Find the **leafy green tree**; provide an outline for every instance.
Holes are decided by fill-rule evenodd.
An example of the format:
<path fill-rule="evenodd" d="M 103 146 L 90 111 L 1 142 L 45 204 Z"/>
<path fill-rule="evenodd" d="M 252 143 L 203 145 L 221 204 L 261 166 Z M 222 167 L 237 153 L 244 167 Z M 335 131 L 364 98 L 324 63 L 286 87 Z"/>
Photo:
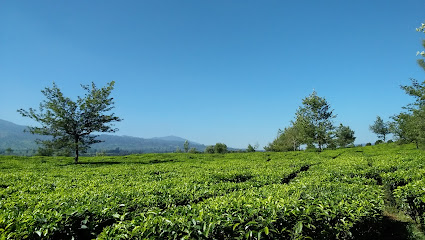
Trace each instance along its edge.
<path fill-rule="evenodd" d="M 285 128 L 282 133 L 284 140 L 285 144 L 289 150 L 290 147 L 292 151 L 296 151 L 299 150 L 303 140 L 302 130 L 300 130 L 300 126 L 295 123 L 292 123 L 294 124 L 290 127 Z"/>
<path fill-rule="evenodd" d="M 407 85 L 401 86 L 401 89 L 405 91 L 405 93 L 415 98 L 415 102 L 407 106 L 406 109 L 411 110 L 423 110 L 423 109 L 425 105 L 425 81 L 421 82 L 415 79 L 411 79 L 412 84 L 411 85 Z M 425 63 L 422 63 L 424 66 L 420 66 L 424 69 L 425 72 L 425 67 Z M 424 43 L 425 45 L 425 40 Z"/>
<path fill-rule="evenodd" d="M 219 153 L 224 154 L 222 153 L 227 153 L 227 146 L 223 143 L 216 143 L 216 145 L 214 147 L 214 151 L 215 153 Z"/>
<path fill-rule="evenodd" d="M 300 131 L 297 127 L 297 126 L 292 125 L 291 127 L 288 127 L 283 130 L 279 129 L 278 135 L 276 139 L 271 143 L 267 146 L 265 148 L 266 151 L 274 151 L 278 152 L 285 151 L 294 151 L 298 150 L 302 142 L 302 136 Z"/>
<path fill-rule="evenodd" d="M 77 164 L 80 152 L 86 152 L 91 145 L 102 141 L 96 139 L 97 135 L 93 134 L 99 132 L 115 132 L 117 130 L 112 123 L 123 120 L 109 112 L 114 108 L 113 98 L 109 97 L 116 82 L 112 81 L 102 88 L 97 88 L 95 84 L 81 86 L 87 92 L 83 97 L 78 97 L 76 101 L 73 101 L 69 98 L 64 96 L 60 89 L 55 84 L 50 88 L 45 88 L 42 92 L 46 99 L 40 103 L 39 111 L 32 108 L 28 110 L 20 109 L 18 111 L 22 116 L 31 118 L 41 124 L 41 127 L 29 127 L 29 131 L 33 134 L 46 135 L 53 136 L 48 140 L 37 140 L 47 149 L 52 149 L 56 151 L 62 151 L 68 149 L 72 150 L 75 155 L 75 162 Z"/>
<path fill-rule="evenodd" d="M 187 153 L 189 150 L 189 142 L 187 139 L 184 143 L 184 151 Z"/>
<path fill-rule="evenodd" d="M 250 144 L 249 144 L 246 151 L 249 152 L 255 152 L 255 148 Z"/>
<path fill-rule="evenodd" d="M 216 151 L 214 151 L 214 146 L 210 145 L 206 147 L 204 151 L 205 153 L 209 153 L 212 154 Z"/>
<path fill-rule="evenodd" d="M 395 121 L 390 123 L 390 131 L 395 137 L 399 143 L 407 143 L 414 142 L 419 149 L 419 143 L 422 137 L 421 130 L 422 124 L 417 123 L 422 121 L 419 111 L 415 113 L 401 113 L 391 118 Z"/>
<path fill-rule="evenodd" d="M 421 82 L 420 82 L 415 79 L 411 79 L 412 83 L 413 84 L 409 86 L 407 85 L 401 86 L 401 87 L 406 93 L 407 94 L 415 98 L 415 103 L 411 104 L 406 108 L 410 110 L 415 109 L 417 109 L 415 110 L 423 109 L 425 105 L 425 81 Z M 423 59 L 418 59 L 417 62 L 420 67 L 425 71 L 425 60 Z M 425 33 L 425 23 L 422 23 L 421 27 L 420 27 L 416 29 L 417 31 Z M 421 55 L 421 56 L 425 57 L 425 52 L 423 51 L 417 53 Z M 422 47 L 425 48 L 425 40 L 423 40 L 422 43 Z"/>
<path fill-rule="evenodd" d="M 281 130 L 279 129 L 277 137 L 270 143 L 266 146 L 263 148 L 267 151 L 278 152 L 289 151 L 284 145 L 284 141 L 281 132 Z"/>
<path fill-rule="evenodd" d="M 180 148 L 180 147 L 177 146 L 175 152 L 176 153 L 182 153 L 183 152 Z"/>
<path fill-rule="evenodd" d="M 377 116 L 377 117 L 373 125 L 370 125 L 369 128 L 373 133 L 377 134 L 378 138 L 382 138 L 383 142 L 385 142 L 386 137 L 389 133 L 390 135 L 390 129 L 389 127 L 390 123 L 388 122 L 384 122 L 380 116 Z"/>
<path fill-rule="evenodd" d="M 349 126 L 345 126 L 342 124 L 340 124 L 335 133 L 336 140 L 336 145 L 339 147 L 345 147 L 350 144 L 353 144 L 355 140 L 354 133 L 355 132 L 348 127 Z"/>
<path fill-rule="evenodd" d="M 300 131 L 303 139 L 303 143 L 311 146 L 315 144 L 318 146 L 318 150 L 321 151 L 324 146 L 331 142 L 332 138 L 332 131 L 334 128 L 332 121 L 335 117 L 329 103 L 327 102 L 325 98 L 319 97 L 314 90 L 313 93 L 307 97 L 303 99 L 302 104 L 299 108 L 296 113 L 296 119 L 294 124 Z"/>
<path fill-rule="evenodd" d="M 407 94 L 414 97 L 415 101 L 404 108 L 409 112 L 401 113 L 393 117 L 392 117 L 395 122 L 391 123 L 390 129 L 399 142 L 403 143 L 406 142 L 415 142 L 417 148 L 419 148 L 419 145 L 425 144 L 425 81 L 421 82 L 415 79 L 411 79 L 411 85 L 402 85 L 401 88 Z M 420 67 L 425 71 L 425 59 L 418 59 L 417 62 Z M 415 29 L 419 32 L 425 33 L 425 23 L 422 23 L 421 27 Z M 420 52 L 418 51 L 417 55 L 422 55 L 420 56 L 425 57 L 425 51 Z M 425 49 L 425 40 L 423 40 L 422 45 Z"/>

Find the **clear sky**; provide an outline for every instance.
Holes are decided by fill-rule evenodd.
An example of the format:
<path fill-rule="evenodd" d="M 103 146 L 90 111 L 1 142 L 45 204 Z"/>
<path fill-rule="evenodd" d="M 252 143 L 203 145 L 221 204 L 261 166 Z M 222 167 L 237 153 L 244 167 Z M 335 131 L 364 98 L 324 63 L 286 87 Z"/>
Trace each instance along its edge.
<path fill-rule="evenodd" d="M 385 119 L 402 111 L 401 107 L 414 100 L 402 92 L 399 86 L 409 84 L 409 78 L 424 79 L 424 72 L 416 65 L 416 51 L 421 50 L 421 42 L 425 35 L 414 30 L 425 20 L 425 1 L 421 0 L 340 0 L 236 1 L 228 0 L 206 1 L 193 0 L 129 1 L 94 0 L 86 1 L 0 1 L 0 119 L 23 125 L 35 125 L 31 120 L 21 117 L 15 110 L 22 108 L 36 107 L 43 100 L 42 89 L 51 86 L 53 81 L 62 89 L 65 95 L 74 99 L 84 93 L 79 85 L 94 82 L 100 87 L 114 79 L 115 114 L 125 120 L 115 125 L 121 130 L 116 134 L 147 138 L 174 135 L 208 145 L 222 142 L 231 147 L 246 148 L 248 144 L 258 143 L 261 148 L 276 137 L 278 129 L 288 126 L 302 100 L 315 89 L 318 95 L 327 99 L 336 114 L 335 125 L 342 123 L 351 127 L 357 138 L 356 143 L 374 142 L 378 138 L 367 129 L 379 115 Z"/>

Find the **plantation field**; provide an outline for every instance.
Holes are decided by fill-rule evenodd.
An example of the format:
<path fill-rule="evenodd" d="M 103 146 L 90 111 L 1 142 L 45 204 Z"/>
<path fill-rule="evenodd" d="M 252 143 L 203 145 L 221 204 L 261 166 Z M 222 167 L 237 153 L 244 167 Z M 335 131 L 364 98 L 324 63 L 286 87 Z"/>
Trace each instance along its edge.
<path fill-rule="evenodd" d="M 0 239 L 212 239 L 413 239 L 422 237 L 420 230 L 425 224 L 425 154 L 411 145 L 384 145 L 316 152 L 201 154 L 149 154 L 120 157 L 83 157 L 80 164 L 73 164 L 73 158 L 55 157 L 0 157 Z M 410 226 L 418 226 L 415 231 Z"/>

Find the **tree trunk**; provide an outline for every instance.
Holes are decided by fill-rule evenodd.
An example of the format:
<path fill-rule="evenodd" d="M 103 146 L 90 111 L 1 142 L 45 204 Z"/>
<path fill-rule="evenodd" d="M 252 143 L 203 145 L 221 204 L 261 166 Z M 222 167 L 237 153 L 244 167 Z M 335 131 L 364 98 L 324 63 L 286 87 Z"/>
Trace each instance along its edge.
<path fill-rule="evenodd" d="M 76 164 L 78 163 L 79 153 L 79 145 L 78 136 L 76 136 L 75 139 L 75 156 L 74 163 Z"/>

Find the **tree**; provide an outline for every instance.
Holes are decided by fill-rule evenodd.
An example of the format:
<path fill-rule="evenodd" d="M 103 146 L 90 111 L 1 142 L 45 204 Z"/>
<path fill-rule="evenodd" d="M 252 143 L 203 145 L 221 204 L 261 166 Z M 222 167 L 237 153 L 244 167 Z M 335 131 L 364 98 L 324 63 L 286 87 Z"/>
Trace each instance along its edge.
<path fill-rule="evenodd" d="M 382 138 L 385 143 L 386 135 L 388 135 L 390 133 L 389 124 L 388 122 L 384 122 L 380 116 L 377 116 L 377 117 L 373 125 L 370 125 L 369 128 L 373 133 L 377 134 L 378 138 Z"/>
<path fill-rule="evenodd" d="M 181 147 L 177 146 L 175 152 L 176 153 L 182 153 L 183 151 L 179 148 Z"/>
<path fill-rule="evenodd" d="M 336 145 L 339 147 L 345 147 L 350 144 L 354 143 L 355 139 L 354 135 L 354 131 L 349 128 L 348 126 L 344 126 L 343 124 L 340 124 L 335 133 L 336 140 Z"/>
<path fill-rule="evenodd" d="M 300 131 L 295 124 L 290 127 L 288 127 L 283 130 L 279 129 L 277 138 L 264 149 L 267 151 L 294 151 L 298 150 L 301 144 L 302 140 L 302 136 Z"/>
<path fill-rule="evenodd" d="M 216 153 L 220 153 L 222 154 L 227 152 L 227 146 L 223 143 L 216 143 L 216 145 L 214 147 L 214 152 Z"/>
<path fill-rule="evenodd" d="M 249 152 L 255 152 L 255 148 L 250 144 L 249 144 L 246 151 Z"/>
<path fill-rule="evenodd" d="M 407 143 L 414 142 L 417 148 L 419 147 L 420 131 L 420 125 L 416 124 L 420 120 L 416 114 L 410 113 L 401 113 L 392 117 L 392 119 L 395 121 L 390 123 L 390 131 L 395 137 L 399 143 Z"/>
<path fill-rule="evenodd" d="M 109 113 L 114 107 L 113 99 L 110 95 L 116 82 L 112 81 L 102 88 L 97 88 L 95 84 L 87 85 L 81 85 L 86 92 L 83 98 L 79 97 L 74 102 L 69 98 L 64 96 L 60 89 L 55 84 L 50 88 L 45 88 L 42 92 L 46 99 L 40 103 L 39 111 L 32 108 L 28 110 L 20 109 L 18 111 L 22 116 L 31 118 L 41 124 L 41 127 L 29 127 L 29 131 L 33 134 L 48 135 L 52 137 L 50 140 L 37 140 L 47 149 L 52 149 L 56 151 L 63 151 L 72 150 L 75 155 L 75 162 L 77 164 L 80 152 L 86 152 L 91 145 L 102 141 L 96 139 L 97 135 L 93 134 L 99 132 L 114 132 L 119 129 L 113 128 L 113 122 L 118 122 L 122 120 L 113 113 Z"/>
<path fill-rule="evenodd" d="M 187 153 L 189 150 L 189 143 L 187 139 L 184 143 L 184 151 Z"/>
<path fill-rule="evenodd" d="M 400 86 L 403 91 L 407 94 L 415 98 L 414 102 L 403 108 L 408 110 L 407 111 L 392 117 L 394 121 L 391 125 L 390 130 L 396 137 L 399 142 L 415 142 L 417 148 L 419 148 L 419 144 L 425 144 L 425 81 L 421 82 L 415 79 L 411 79 L 411 85 L 404 85 Z M 418 59 L 417 62 L 420 67 L 425 71 L 425 59 Z M 425 23 L 422 23 L 421 27 L 415 29 L 419 32 L 425 33 Z M 417 55 L 425 56 L 425 51 L 419 52 L 418 50 Z M 422 45 L 425 49 L 425 40 L 423 40 Z"/>
<path fill-rule="evenodd" d="M 204 151 L 206 153 L 208 153 L 213 154 L 214 152 L 214 146 L 210 145 L 206 147 Z"/>
<path fill-rule="evenodd" d="M 311 146 L 315 143 L 318 147 L 319 151 L 321 151 L 324 145 L 328 144 L 332 139 L 332 131 L 334 128 L 333 124 L 331 120 L 335 117 L 329 103 L 323 98 L 319 97 L 314 90 L 313 93 L 307 97 L 303 99 L 302 103 L 303 105 L 297 110 L 296 115 L 296 119 L 293 125 L 297 127 L 300 131 L 303 139 L 303 143 Z"/>

